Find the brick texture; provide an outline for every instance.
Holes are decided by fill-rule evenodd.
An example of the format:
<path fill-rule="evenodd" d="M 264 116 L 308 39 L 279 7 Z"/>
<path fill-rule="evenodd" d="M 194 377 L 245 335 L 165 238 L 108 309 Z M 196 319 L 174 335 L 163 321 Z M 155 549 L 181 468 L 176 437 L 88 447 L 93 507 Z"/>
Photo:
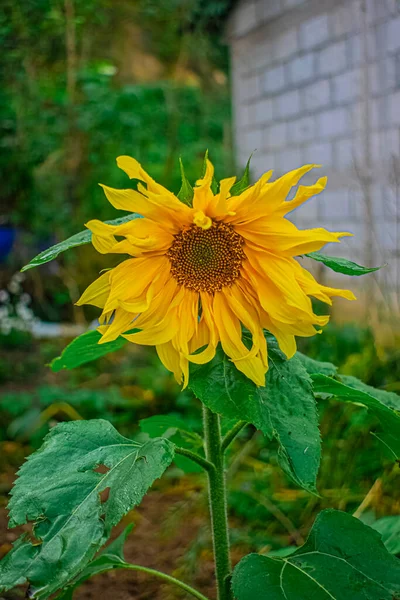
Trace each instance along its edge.
<path fill-rule="evenodd" d="M 318 227 L 324 224 L 328 229 L 352 231 L 355 235 L 332 249 L 332 253 L 362 261 L 368 241 L 374 239 L 375 262 L 388 262 L 388 272 L 396 274 L 385 279 L 400 287 L 399 249 L 400 221 L 400 8 L 397 0 L 367 0 L 366 28 L 359 0 L 269 0 L 239 0 L 232 12 L 229 33 L 232 61 L 232 81 L 234 124 L 238 161 L 243 164 L 252 151 L 258 149 L 252 160 L 252 170 L 254 178 L 272 167 L 278 175 L 306 163 L 323 164 L 322 172 L 307 176 L 307 183 L 326 173 L 329 178 L 328 189 L 320 196 L 307 202 L 301 210 L 295 211 L 290 216 L 300 227 Z M 366 199 L 370 195 L 374 224 L 367 223 Z"/>

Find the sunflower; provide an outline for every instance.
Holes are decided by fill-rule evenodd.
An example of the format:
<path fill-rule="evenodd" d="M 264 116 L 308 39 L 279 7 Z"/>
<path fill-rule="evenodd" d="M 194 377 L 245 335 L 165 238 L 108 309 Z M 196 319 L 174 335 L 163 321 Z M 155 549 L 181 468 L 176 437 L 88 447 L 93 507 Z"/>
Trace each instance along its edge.
<path fill-rule="evenodd" d="M 340 296 L 351 300 L 355 298 L 352 292 L 321 285 L 294 257 L 319 249 L 327 243 L 352 234 L 318 228 L 301 230 L 285 218 L 287 214 L 324 189 L 326 176 L 309 186 L 299 186 L 292 200 L 286 200 L 291 188 L 297 185 L 302 176 L 317 165 L 306 165 L 270 182 L 272 170 L 265 174 L 257 182 L 236 196 L 230 194 L 236 177 L 221 180 L 218 193 L 213 192 L 214 166 L 207 160 L 204 176 L 195 183 L 192 207 L 180 201 L 175 195 L 153 180 L 135 159 L 122 155 L 116 162 L 130 179 L 139 180 L 137 189 L 115 189 L 102 185 L 106 197 L 116 209 L 138 213 L 143 217 L 116 226 L 91 219 L 86 225 L 92 233 L 92 243 L 99 253 L 116 253 L 130 256 L 116 267 L 103 273 L 83 294 L 77 304 L 91 304 L 103 309 L 100 319 L 101 343 L 111 342 L 121 335 L 135 344 L 154 345 L 162 362 L 185 387 L 188 383 L 189 363 L 204 364 L 214 357 L 218 343 L 239 370 L 258 385 L 264 386 L 268 366 L 267 347 L 263 330 L 267 328 L 275 337 L 283 353 L 290 359 L 296 351 L 295 336 L 313 336 L 330 318 L 314 314 L 310 296 L 332 305 L 331 296 Z M 251 348 L 244 344 L 242 334 L 243 327 L 252 334 Z"/>

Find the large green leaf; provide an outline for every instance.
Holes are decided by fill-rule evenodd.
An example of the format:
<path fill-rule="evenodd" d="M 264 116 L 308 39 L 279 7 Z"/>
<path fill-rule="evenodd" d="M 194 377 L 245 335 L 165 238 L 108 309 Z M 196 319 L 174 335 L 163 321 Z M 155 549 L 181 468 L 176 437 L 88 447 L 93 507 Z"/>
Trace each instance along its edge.
<path fill-rule="evenodd" d="M 376 521 L 371 525 L 375 530 L 379 532 L 382 537 L 382 540 L 386 547 L 389 552 L 393 554 L 400 554 L 400 515 L 394 515 L 381 518 Z"/>
<path fill-rule="evenodd" d="M 36 256 L 26 265 L 21 270 L 22 272 L 49 262 L 54 259 L 60 254 L 71 248 L 90 243 L 92 238 L 92 234 L 90 230 L 85 230 L 76 234 L 61 242 L 47 249 Z M 108 221 L 105 222 L 112 225 L 119 225 L 140 217 L 140 215 L 134 213 L 123 217 Z"/>
<path fill-rule="evenodd" d="M 87 363 L 95 360 L 110 353 L 121 349 L 128 341 L 124 338 L 119 336 L 116 340 L 102 344 L 98 343 L 102 335 L 96 330 L 92 330 L 81 335 L 76 338 L 62 351 L 61 355 L 55 358 L 51 361 L 50 366 L 53 372 L 57 372 L 63 369 L 73 369 Z"/>
<path fill-rule="evenodd" d="M 378 389 L 366 384 L 357 378 L 353 376 L 345 375 L 339 375 L 340 380 L 345 384 L 353 388 L 367 393 L 375 398 L 380 402 L 388 407 L 400 412 L 400 396 L 393 392 L 389 392 L 384 390 Z"/>
<path fill-rule="evenodd" d="M 133 528 L 133 524 L 127 526 L 123 532 L 118 537 L 99 553 L 97 557 L 93 559 L 79 575 L 72 585 L 65 589 L 61 594 L 57 596 L 57 600 L 71 600 L 75 589 L 92 576 L 114 569 L 126 564 L 124 554 L 124 545 L 127 538 Z"/>
<path fill-rule="evenodd" d="M 71 600 L 73 597 L 73 591 L 85 581 L 95 575 L 117 568 L 126 564 L 124 553 L 124 545 L 127 538 L 133 528 L 133 524 L 127 526 L 123 532 L 118 537 L 99 553 L 97 557 L 93 559 L 79 575 L 77 579 L 57 597 L 57 600 Z"/>
<path fill-rule="evenodd" d="M 240 561 L 233 574 L 232 586 L 236 600 L 338 600 L 400 600 L 400 562 L 387 551 L 380 538 L 379 534 L 353 517 L 343 512 L 332 510 L 325 510 L 319 514 L 305 544 L 290 556 L 281 559 L 251 554 Z"/>
<path fill-rule="evenodd" d="M 171 415 L 157 415 L 140 420 L 140 429 L 151 438 L 158 437 L 164 437 L 171 440 L 175 445 L 198 452 L 199 450 L 203 456 L 203 439 L 196 433 L 188 431 L 185 422 L 177 416 Z M 203 470 L 197 463 L 179 454 L 175 454 L 174 463 L 186 473 L 193 473 L 202 472 Z"/>
<path fill-rule="evenodd" d="M 297 351 L 296 356 L 299 359 L 303 366 L 310 375 L 317 373 L 320 373 L 326 375 L 335 375 L 338 369 L 336 366 L 329 362 L 322 362 L 311 358 Z"/>
<path fill-rule="evenodd" d="M 93 420 L 58 424 L 46 437 L 43 446 L 28 458 L 20 470 L 9 505 L 10 528 L 29 522 L 33 524 L 32 540 L 26 534 L 19 538 L 12 549 L 0 563 L 0 591 L 4 591 L 29 580 L 33 598 L 47 598 L 78 575 L 108 538 L 111 530 L 127 512 L 137 505 L 154 481 L 161 476 L 173 459 L 173 444 L 165 439 L 154 439 L 140 445 L 120 435 L 106 420 Z"/>
<path fill-rule="evenodd" d="M 378 267 L 370 268 L 362 266 L 345 258 L 329 256 L 318 252 L 312 252 L 305 255 L 312 259 L 322 263 L 329 268 L 336 272 L 352 276 L 361 276 L 378 270 L 383 267 Z"/>
<path fill-rule="evenodd" d="M 342 401 L 360 404 L 366 407 L 381 423 L 381 430 L 377 436 L 384 444 L 397 461 L 400 457 L 400 413 L 394 410 L 382 402 L 378 396 L 345 384 L 330 377 L 320 374 L 311 375 L 313 382 L 313 387 L 315 392 L 331 395 Z M 370 388 L 373 392 L 375 388 Z"/>
<path fill-rule="evenodd" d="M 263 432 L 266 436 L 277 439 L 279 446 L 279 458 L 281 466 L 297 484 L 310 491 L 315 492 L 315 485 L 320 459 L 320 440 L 317 411 L 310 378 L 299 359 L 295 357 L 288 361 L 277 347 L 275 340 L 269 338 L 269 367 L 265 387 L 259 387 L 237 370 L 233 364 L 219 347 L 214 361 L 205 365 L 192 367 L 189 381 L 189 385 L 195 394 L 208 408 L 226 417 L 250 422 Z"/>

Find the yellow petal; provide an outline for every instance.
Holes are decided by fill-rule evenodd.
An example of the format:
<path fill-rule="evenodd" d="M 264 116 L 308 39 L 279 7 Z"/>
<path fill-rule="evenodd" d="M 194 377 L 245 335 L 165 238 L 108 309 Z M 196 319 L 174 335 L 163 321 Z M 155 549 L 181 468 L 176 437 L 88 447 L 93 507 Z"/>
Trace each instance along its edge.
<path fill-rule="evenodd" d="M 182 354 L 187 356 L 189 353 L 189 342 L 196 333 L 198 325 L 198 314 L 199 296 L 198 292 L 186 289 L 177 311 L 177 317 L 179 324 L 175 338 L 175 342 L 179 350 Z"/>
<path fill-rule="evenodd" d="M 327 177 L 321 177 L 315 184 L 308 186 L 300 185 L 293 199 L 289 201 L 283 202 L 276 212 L 279 214 L 284 215 L 293 210 L 302 204 L 310 198 L 320 193 L 325 189 L 327 182 Z"/>
<path fill-rule="evenodd" d="M 194 187 L 193 208 L 195 212 L 201 211 L 206 214 L 210 203 L 213 201 L 214 195 L 211 189 L 212 182 L 214 174 L 214 168 L 211 162 L 207 158 L 206 165 L 206 171 L 204 177 L 196 181 L 196 186 Z"/>
<path fill-rule="evenodd" d="M 134 315 L 122 309 L 117 309 L 115 312 L 114 318 L 110 325 L 108 325 L 106 330 L 99 341 L 100 344 L 106 343 L 112 341 L 116 339 L 124 332 L 130 329 L 132 329 L 134 320 Z"/>
<path fill-rule="evenodd" d="M 302 176 L 313 168 L 320 166 L 311 164 L 289 172 L 271 183 L 263 184 L 256 193 L 251 203 L 246 199 L 237 207 L 235 216 L 230 218 L 232 223 L 241 224 L 250 222 L 272 214 L 283 203 L 293 186 L 297 185 Z M 245 197 L 246 191 L 241 194 Z"/>
<path fill-rule="evenodd" d="M 92 233 L 92 243 L 99 252 L 104 253 L 125 253 L 135 256 L 140 255 L 145 252 L 158 252 L 161 250 L 167 250 L 173 242 L 173 236 L 156 223 L 144 218 L 140 218 L 115 226 L 96 220 L 89 221 L 86 226 Z M 115 236 L 123 236 L 127 239 L 118 242 Z"/>
<path fill-rule="evenodd" d="M 253 344 L 251 352 L 252 355 L 256 355 L 261 351 L 264 358 L 265 364 L 267 364 L 267 348 L 265 339 L 262 328 L 260 326 L 260 320 L 256 310 L 246 298 L 239 286 L 234 284 L 229 288 L 225 288 L 221 291 L 225 296 L 228 303 L 232 311 L 244 326 L 249 330 L 252 335 L 252 340 Z"/>
<path fill-rule="evenodd" d="M 148 345 L 159 345 L 171 341 L 176 334 L 179 328 L 178 307 L 183 300 L 186 291 L 182 286 L 164 314 L 164 318 L 157 324 L 153 326 L 144 328 L 143 330 L 137 333 L 125 335 L 124 337 L 129 341 L 139 344 Z M 139 321 L 137 326 L 139 327 Z"/>
<path fill-rule="evenodd" d="M 229 193 L 236 180 L 236 177 L 231 177 L 220 181 L 220 190 L 218 194 L 214 196 L 208 207 L 208 213 L 210 217 L 217 218 L 221 218 L 227 215 L 235 215 L 234 211 L 230 210 L 228 206 L 228 201 Z"/>
<path fill-rule="evenodd" d="M 300 312 L 307 316 L 313 314 L 311 301 L 299 285 L 294 274 L 294 269 L 290 261 L 296 262 L 292 259 L 288 259 L 271 253 L 266 251 L 258 252 L 245 246 L 245 253 L 253 267 L 261 276 L 265 280 L 269 279 L 281 291 L 285 298 L 286 303 Z"/>
<path fill-rule="evenodd" d="M 110 277 L 111 290 L 105 308 L 107 311 L 116 309 L 123 302 L 130 303 L 143 301 L 147 307 L 149 300 L 147 293 L 149 286 L 155 286 L 161 277 L 165 277 L 169 274 L 170 264 L 168 259 L 163 256 L 150 256 L 125 260 L 125 261 L 112 270 Z M 145 310 L 145 308 L 139 309 L 136 310 Z"/>
<path fill-rule="evenodd" d="M 152 193 L 139 184 L 138 191 L 130 189 L 120 190 L 101 185 L 109 201 L 115 208 L 131 212 L 138 213 L 162 226 L 164 230 L 174 233 L 178 232 L 182 226 L 191 223 L 192 215 L 192 210 L 173 196 L 163 196 Z"/>
<path fill-rule="evenodd" d="M 242 340 L 242 333 L 240 321 L 233 312 L 230 307 L 229 303 L 224 294 L 220 292 L 216 292 L 214 297 L 213 306 L 213 310 L 214 318 L 221 342 L 222 347 L 224 351 L 228 356 L 236 361 L 240 361 L 243 359 L 253 358 L 258 352 L 258 348 L 254 347 L 250 350 L 245 346 Z"/>
<path fill-rule="evenodd" d="M 111 287 L 110 284 L 110 277 L 111 271 L 106 271 L 96 280 L 87 288 L 80 298 L 76 303 L 79 307 L 84 304 L 88 304 L 103 308 L 106 302 L 110 292 Z"/>
<path fill-rule="evenodd" d="M 163 319 L 174 298 L 177 296 L 178 290 L 178 286 L 175 279 L 169 277 L 161 288 L 152 300 L 148 309 L 138 317 L 136 325 L 139 329 L 143 329 L 147 327 L 151 327 L 160 323 Z"/>
<path fill-rule="evenodd" d="M 158 194 L 162 194 L 166 196 L 173 196 L 173 194 L 168 190 L 161 185 L 157 183 L 150 177 L 137 160 L 131 157 L 127 156 L 121 156 L 117 158 L 117 164 L 119 168 L 123 170 L 127 174 L 130 179 L 137 179 L 142 181 L 146 183 L 148 191 L 154 192 Z"/>
<path fill-rule="evenodd" d="M 282 218 L 276 218 L 274 214 L 272 217 L 261 218 L 253 222 L 235 226 L 236 231 L 252 244 L 259 246 L 258 250 L 267 249 L 275 253 L 283 254 L 286 256 L 296 256 L 318 250 L 328 243 L 335 243 L 339 242 L 341 237 L 351 236 L 352 234 L 345 232 L 331 232 L 322 228 L 300 230 L 292 223 Z"/>
<path fill-rule="evenodd" d="M 182 384 L 183 374 L 180 362 L 180 357 L 179 352 L 175 349 L 170 341 L 165 343 L 156 345 L 157 353 L 162 363 L 166 368 L 168 370 L 173 373 L 176 380 L 178 384 Z"/>
<path fill-rule="evenodd" d="M 279 346 L 281 350 L 285 355 L 289 359 L 293 357 L 297 350 L 296 340 L 293 333 L 286 331 L 284 326 L 275 326 L 274 322 L 270 319 L 266 313 L 264 313 L 263 318 L 263 324 L 266 329 L 272 333 L 277 340 Z"/>

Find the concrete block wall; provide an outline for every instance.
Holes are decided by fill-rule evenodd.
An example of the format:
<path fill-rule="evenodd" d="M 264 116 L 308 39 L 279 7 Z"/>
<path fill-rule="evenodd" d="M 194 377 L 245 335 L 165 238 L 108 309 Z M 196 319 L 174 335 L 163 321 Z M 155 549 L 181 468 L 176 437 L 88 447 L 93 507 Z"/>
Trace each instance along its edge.
<path fill-rule="evenodd" d="M 393 297 L 400 289 L 400 4 L 397 0 L 241 0 L 232 12 L 228 29 L 228 35 L 231 52 L 234 122 L 238 163 L 243 166 L 252 152 L 256 150 L 252 160 L 254 178 L 272 167 L 278 175 L 309 162 L 322 164 L 323 168 L 313 176 L 328 175 L 328 188 L 322 195 L 310 201 L 292 215 L 299 227 L 325 226 L 333 230 L 349 230 L 356 234 L 339 245 L 327 247 L 327 253 L 348 256 L 357 261 L 387 262 L 389 266 L 379 277 Z"/>

